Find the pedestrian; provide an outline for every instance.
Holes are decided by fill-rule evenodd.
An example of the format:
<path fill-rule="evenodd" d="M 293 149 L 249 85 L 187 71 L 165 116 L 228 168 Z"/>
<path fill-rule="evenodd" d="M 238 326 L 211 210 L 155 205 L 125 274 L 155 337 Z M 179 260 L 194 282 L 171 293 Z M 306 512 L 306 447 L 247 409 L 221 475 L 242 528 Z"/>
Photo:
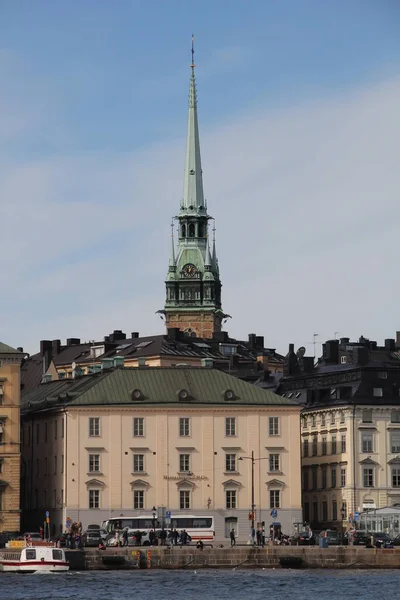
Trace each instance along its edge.
<path fill-rule="evenodd" d="M 255 536 L 256 534 L 255 529 L 253 526 L 251 530 L 251 535 L 252 545 L 255 546 Z"/>
<path fill-rule="evenodd" d="M 197 545 L 196 543 L 196 548 L 202 551 L 204 547 L 204 545 L 202 541 L 203 540 L 198 540 Z"/>
<path fill-rule="evenodd" d="M 164 528 L 162 528 L 159 535 L 160 539 L 160 545 L 163 546 L 166 544 L 167 533 Z"/>
<path fill-rule="evenodd" d="M 235 530 L 233 529 L 231 529 L 230 533 L 231 547 L 235 546 L 236 542 L 235 535 Z"/>
<path fill-rule="evenodd" d="M 128 528 L 126 527 L 123 532 L 122 535 L 123 545 L 124 547 L 128 546 Z"/>

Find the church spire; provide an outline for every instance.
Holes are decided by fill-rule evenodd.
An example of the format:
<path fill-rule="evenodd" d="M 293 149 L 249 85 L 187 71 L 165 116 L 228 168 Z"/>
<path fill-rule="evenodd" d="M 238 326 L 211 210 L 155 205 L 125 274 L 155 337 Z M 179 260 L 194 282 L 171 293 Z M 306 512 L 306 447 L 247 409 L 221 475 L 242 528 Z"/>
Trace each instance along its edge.
<path fill-rule="evenodd" d="M 192 36 L 192 51 L 191 73 L 189 91 L 189 107 L 185 163 L 184 184 L 183 196 L 181 212 L 196 212 L 205 213 L 200 148 L 197 109 L 197 98 L 195 77 L 194 48 L 194 36 Z"/>

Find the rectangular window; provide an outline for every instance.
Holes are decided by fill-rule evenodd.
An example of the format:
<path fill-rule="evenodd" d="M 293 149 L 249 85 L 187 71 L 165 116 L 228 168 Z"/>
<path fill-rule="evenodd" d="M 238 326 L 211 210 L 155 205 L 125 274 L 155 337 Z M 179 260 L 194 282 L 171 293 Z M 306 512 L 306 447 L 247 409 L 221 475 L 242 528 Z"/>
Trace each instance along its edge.
<path fill-rule="evenodd" d="M 328 505 L 327 501 L 323 501 L 322 504 L 322 520 L 326 522 L 328 519 Z"/>
<path fill-rule="evenodd" d="M 321 414 L 321 426 L 324 427 L 326 426 L 326 418 L 325 414 Z"/>
<path fill-rule="evenodd" d="M 313 466 L 312 469 L 312 489 L 315 490 L 317 489 L 318 485 L 318 476 L 317 467 Z"/>
<path fill-rule="evenodd" d="M 55 441 L 57 439 L 58 429 L 58 424 L 56 419 L 54 422 L 54 437 Z"/>
<path fill-rule="evenodd" d="M 312 456 L 317 456 L 318 443 L 318 439 L 317 436 L 313 436 L 312 443 Z"/>
<path fill-rule="evenodd" d="M 270 507 L 271 509 L 275 508 L 280 508 L 280 490 L 270 490 Z"/>
<path fill-rule="evenodd" d="M 236 418 L 234 417 L 226 417 L 225 422 L 225 433 L 226 437 L 229 437 L 236 436 Z"/>
<path fill-rule="evenodd" d="M 99 472 L 100 470 L 100 455 L 98 454 L 89 454 L 89 472 Z"/>
<path fill-rule="evenodd" d="M 45 422 L 44 427 L 44 442 L 47 443 L 48 439 L 48 424 L 49 423 Z"/>
<path fill-rule="evenodd" d="M 331 468 L 331 486 L 333 489 L 336 488 L 337 483 L 336 474 L 336 468 Z"/>
<path fill-rule="evenodd" d="M 303 471 L 303 489 L 304 491 L 308 491 L 309 483 L 308 476 L 309 472 L 307 468 L 304 468 Z"/>
<path fill-rule="evenodd" d="M 38 422 L 36 425 L 36 444 L 39 444 L 40 442 L 40 425 Z"/>
<path fill-rule="evenodd" d="M 312 415 L 311 418 L 311 425 L 312 427 L 316 427 L 316 419 L 315 415 Z"/>
<path fill-rule="evenodd" d="M 321 488 L 325 490 L 327 487 L 327 469 L 328 468 L 324 467 L 322 469 L 322 484 Z"/>
<path fill-rule="evenodd" d="M 344 412 L 340 412 L 340 423 L 344 423 L 345 421 L 345 417 Z"/>
<path fill-rule="evenodd" d="M 324 436 L 322 438 L 322 454 L 323 456 L 327 454 L 327 438 L 328 437 Z"/>
<path fill-rule="evenodd" d="M 372 409 L 364 409 L 362 412 L 362 422 L 365 423 L 372 423 Z"/>
<path fill-rule="evenodd" d="M 61 422 L 61 438 L 64 438 L 64 428 L 65 426 L 64 421 L 64 417 L 62 417 Z"/>
<path fill-rule="evenodd" d="M 385 371 L 380 371 L 382 372 L 378 372 L 378 378 L 383 379 L 387 379 L 387 372 Z"/>
<path fill-rule="evenodd" d="M 309 440 L 306 438 L 303 443 L 303 453 L 304 457 L 308 457 L 309 455 Z"/>
<path fill-rule="evenodd" d="M 331 413 L 331 425 L 335 425 L 335 414 L 333 413 Z"/>
<path fill-rule="evenodd" d="M 179 433 L 180 437 L 186 437 L 190 436 L 190 420 L 188 417 L 184 417 L 179 419 Z"/>
<path fill-rule="evenodd" d="M 236 470 L 236 454 L 226 454 L 226 471 L 228 472 L 232 471 L 235 472 Z"/>
<path fill-rule="evenodd" d="M 374 469 L 372 468 L 364 468 L 363 471 L 363 483 L 364 487 L 374 487 Z"/>
<path fill-rule="evenodd" d="M 179 457 L 179 464 L 180 472 L 182 473 L 186 473 L 190 472 L 190 454 L 180 454 Z"/>
<path fill-rule="evenodd" d="M 271 436 L 275 436 L 279 435 L 279 417 L 269 417 L 269 435 Z"/>
<path fill-rule="evenodd" d="M 89 436 L 92 437 L 99 437 L 100 435 L 100 418 L 98 417 L 90 417 L 89 420 Z"/>
<path fill-rule="evenodd" d="M 331 442 L 331 452 L 332 454 L 336 454 L 337 452 L 337 441 L 336 435 L 332 435 Z"/>
<path fill-rule="evenodd" d="M 394 423 L 400 423 L 400 411 L 398 410 L 392 410 L 391 413 L 391 422 Z"/>
<path fill-rule="evenodd" d="M 57 456 L 54 456 L 54 474 L 58 473 L 57 472 Z"/>
<path fill-rule="evenodd" d="M 280 456 L 278 453 L 274 453 L 269 455 L 269 470 L 272 471 L 280 471 Z"/>
<path fill-rule="evenodd" d="M 61 473 L 64 473 L 64 455 L 62 455 L 61 460 Z"/>
<path fill-rule="evenodd" d="M 180 490 L 179 497 L 180 495 L 180 510 L 183 510 L 190 509 L 190 491 L 184 490 Z"/>
<path fill-rule="evenodd" d="M 334 500 L 332 502 L 332 519 L 333 521 L 337 521 L 337 502 L 338 501 Z"/>
<path fill-rule="evenodd" d="M 226 493 L 226 509 L 235 509 L 237 508 L 236 497 L 236 490 L 227 490 Z"/>
<path fill-rule="evenodd" d="M 383 388 L 379 387 L 374 387 L 373 390 L 373 396 L 376 397 L 383 397 Z"/>
<path fill-rule="evenodd" d="M 400 487 L 400 468 L 392 468 L 392 487 Z"/>
<path fill-rule="evenodd" d="M 391 433 L 391 452 L 396 454 L 400 453 L 400 431 L 396 431 Z"/>
<path fill-rule="evenodd" d="M 133 457 L 133 472 L 137 473 L 139 472 L 143 473 L 144 471 L 144 454 L 134 454 Z"/>
<path fill-rule="evenodd" d="M 343 520 L 347 519 L 347 503 L 343 501 L 341 511 Z"/>
<path fill-rule="evenodd" d="M 318 503 L 319 502 L 315 501 L 313 503 L 313 518 L 314 522 L 318 522 Z"/>
<path fill-rule="evenodd" d="M 342 435 L 341 436 L 341 453 L 345 453 L 346 451 L 346 435 L 344 434 Z"/>
<path fill-rule="evenodd" d="M 134 509 L 139 510 L 145 509 L 144 508 L 144 491 L 142 490 L 134 490 Z"/>
<path fill-rule="evenodd" d="M 307 522 L 309 522 L 310 518 L 309 503 L 310 502 L 305 502 L 304 505 L 304 520 Z"/>
<path fill-rule="evenodd" d="M 346 486 L 346 470 L 345 468 L 341 468 L 340 472 L 341 482 L 340 484 L 342 488 Z"/>
<path fill-rule="evenodd" d="M 100 490 L 89 490 L 89 509 L 96 509 L 100 508 Z"/>
<path fill-rule="evenodd" d="M 373 434 L 364 432 L 362 434 L 362 452 L 365 453 L 372 453 L 373 451 Z"/>
<path fill-rule="evenodd" d="M 134 417 L 133 420 L 133 436 L 136 437 L 140 437 L 144 436 L 144 418 L 142 417 Z"/>

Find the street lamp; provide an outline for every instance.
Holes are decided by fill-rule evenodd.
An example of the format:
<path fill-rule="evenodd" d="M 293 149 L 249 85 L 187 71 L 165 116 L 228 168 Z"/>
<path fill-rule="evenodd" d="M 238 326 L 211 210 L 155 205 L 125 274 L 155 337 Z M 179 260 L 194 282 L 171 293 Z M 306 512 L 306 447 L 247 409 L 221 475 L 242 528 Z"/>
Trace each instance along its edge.
<path fill-rule="evenodd" d="M 342 544 L 343 546 L 344 536 L 344 521 L 346 514 L 346 508 L 344 504 L 343 503 L 340 511 L 341 513 L 341 520 L 342 522 L 341 526 L 342 540 Z"/>
<path fill-rule="evenodd" d="M 247 456 L 239 457 L 238 461 L 239 460 L 247 459 L 251 460 L 251 526 L 252 534 L 254 527 L 255 503 L 255 499 L 254 472 L 254 465 L 256 460 L 263 460 L 269 457 L 254 458 L 254 451 L 252 451 L 251 456 Z"/>
<path fill-rule="evenodd" d="M 152 511 L 152 523 L 153 531 L 155 531 L 155 523 L 157 510 L 156 507 L 153 506 Z"/>

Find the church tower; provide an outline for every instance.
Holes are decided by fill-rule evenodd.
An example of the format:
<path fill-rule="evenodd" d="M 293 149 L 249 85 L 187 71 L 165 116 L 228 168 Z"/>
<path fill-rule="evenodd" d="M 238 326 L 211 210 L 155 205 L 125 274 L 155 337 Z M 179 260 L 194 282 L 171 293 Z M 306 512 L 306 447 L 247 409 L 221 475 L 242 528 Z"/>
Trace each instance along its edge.
<path fill-rule="evenodd" d="M 209 222 L 212 218 L 207 211 L 207 204 L 204 198 L 197 112 L 197 103 L 193 41 L 192 37 L 192 57 L 189 93 L 189 108 L 183 194 L 177 219 L 178 225 L 178 242 L 175 250 L 172 224 L 172 245 L 170 261 L 166 281 L 166 300 L 164 312 L 167 328 L 178 328 L 189 335 L 211 339 L 215 333 L 221 331 L 222 320 L 226 317 L 221 308 L 221 285 L 215 243 L 215 227 L 212 228 L 213 238 L 211 251 L 209 236 Z"/>

